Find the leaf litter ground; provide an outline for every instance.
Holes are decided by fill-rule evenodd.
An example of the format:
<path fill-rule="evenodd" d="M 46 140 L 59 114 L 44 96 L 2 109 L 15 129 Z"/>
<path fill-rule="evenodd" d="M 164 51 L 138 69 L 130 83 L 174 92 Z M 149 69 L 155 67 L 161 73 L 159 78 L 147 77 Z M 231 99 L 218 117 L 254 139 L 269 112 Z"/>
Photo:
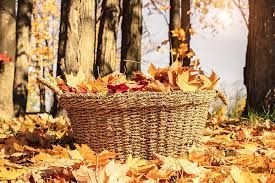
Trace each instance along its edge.
<path fill-rule="evenodd" d="M 63 117 L 53 118 L 45 113 L 38 115 L 29 115 L 23 118 L 19 118 L 9 121 L 2 121 L 0 124 L 0 182 L 38 182 L 58 183 L 69 182 L 98 183 L 109 182 L 113 183 L 136 182 L 154 183 L 155 182 L 178 182 L 183 183 L 187 182 L 238 183 L 275 183 L 275 124 L 268 121 L 262 124 L 252 126 L 250 122 L 233 120 L 222 123 L 218 125 L 209 122 L 206 129 L 200 146 L 190 148 L 185 156 L 180 158 L 165 157 L 157 154 L 154 160 L 146 160 L 130 157 L 124 162 L 116 160 L 116 153 L 105 151 L 99 154 L 95 154 L 88 146 L 75 144 L 72 135 L 68 121 Z"/>

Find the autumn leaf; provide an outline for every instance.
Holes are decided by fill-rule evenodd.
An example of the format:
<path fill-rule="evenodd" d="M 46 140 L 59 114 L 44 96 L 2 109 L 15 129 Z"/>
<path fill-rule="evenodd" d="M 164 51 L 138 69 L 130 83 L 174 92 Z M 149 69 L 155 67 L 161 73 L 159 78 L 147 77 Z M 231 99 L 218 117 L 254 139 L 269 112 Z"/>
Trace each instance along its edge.
<path fill-rule="evenodd" d="M 179 56 L 183 58 L 186 56 L 187 56 L 188 46 L 186 43 L 182 43 L 179 45 L 178 52 Z"/>
<path fill-rule="evenodd" d="M 87 145 L 84 144 L 80 145 L 76 144 L 76 146 L 75 144 L 76 148 L 85 160 L 86 160 L 92 163 L 93 164 L 95 164 L 97 159 L 96 153 L 90 149 Z"/>
<path fill-rule="evenodd" d="M 258 177 L 249 171 L 250 170 L 243 171 L 238 167 L 236 166 L 234 166 L 232 167 L 230 172 L 232 177 L 235 182 L 236 183 L 259 183 Z"/>
<path fill-rule="evenodd" d="M 119 84 L 108 84 L 107 87 L 108 88 L 110 93 L 123 93 L 129 91 L 130 88 L 128 87 L 126 83 L 123 83 Z"/>
<path fill-rule="evenodd" d="M 173 64 L 169 67 L 169 71 L 178 71 L 178 69 L 182 67 L 182 63 L 177 60 L 176 61 L 172 63 Z"/>
<path fill-rule="evenodd" d="M 15 180 L 19 177 L 28 172 L 27 171 L 26 169 L 20 169 L 8 168 L 8 169 L 4 167 L 1 166 L 0 169 L 0 180 L 5 181 L 3 180 L 8 181 Z"/>
<path fill-rule="evenodd" d="M 195 91 L 199 88 L 198 87 L 196 84 L 192 85 L 193 84 L 189 83 L 190 72 L 188 71 L 184 72 L 182 74 L 178 75 L 177 80 L 177 84 L 182 91 Z"/>
<path fill-rule="evenodd" d="M 154 155 L 162 162 L 161 168 L 166 170 L 175 171 L 180 171 L 182 170 L 188 174 L 197 175 L 198 175 L 206 171 L 203 167 L 197 167 L 199 166 L 195 163 L 190 162 L 189 160 L 183 159 L 178 159 L 171 157 L 167 157 L 157 154 Z"/>
<path fill-rule="evenodd" d="M 200 80 L 202 81 L 203 85 L 200 89 L 202 90 L 205 89 L 211 89 L 213 85 L 213 84 L 209 78 L 207 76 L 203 75 L 199 75 Z"/>
<path fill-rule="evenodd" d="M 84 83 L 86 83 L 86 78 L 84 73 L 81 68 L 80 68 L 76 76 L 72 73 L 70 74 L 66 74 L 65 72 L 66 82 L 67 80 L 67 85 L 74 88 L 77 88 L 79 84 Z"/>
<path fill-rule="evenodd" d="M 171 90 L 171 88 L 169 84 L 166 84 L 162 83 L 158 80 L 155 80 L 153 81 L 146 86 L 146 88 L 148 91 L 163 92 L 170 92 Z"/>
<path fill-rule="evenodd" d="M 3 52 L 5 53 L 0 53 L 0 62 L 3 61 L 1 62 L 8 63 L 12 61 L 11 56 L 10 58 L 7 54 L 7 52 Z"/>
<path fill-rule="evenodd" d="M 158 71 L 154 65 L 152 64 L 151 63 L 148 69 L 148 73 L 154 78 L 156 75 Z"/>
<path fill-rule="evenodd" d="M 127 164 L 123 164 L 115 163 L 115 161 L 113 160 L 106 165 L 105 170 L 106 175 L 108 178 L 108 182 L 119 183 L 125 182 L 129 182 L 131 181 L 131 177 L 129 177 L 128 178 L 127 173 L 129 170 L 129 166 L 128 168 Z"/>
<path fill-rule="evenodd" d="M 213 71 L 212 72 L 209 78 L 212 83 L 212 88 L 214 88 L 217 84 L 217 83 L 219 80 L 220 79 L 217 74 Z"/>
<path fill-rule="evenodd" d="M 186 40 L 186 35 L 185 31 L 181 28 L 176 28 L 176 29 L 171 31 L 172 35 L 172 37 L 176 37 L 179 39 L 177 40 L 184 41 Z"/>
<path fill-rule="evenodd" d="M 90 80 L 87 84 L 87 86 L 90 92 L 91 91 L 93 93 L 107 93 L 108 91 L 107 84 L 102 81 L 101 79 L 97 79 L 96 81 L 92 80 Z"/>
<path fill-rule="evenodd" d="M 79 169 L 72 172 L 73 175 L 77 181 L 77 182 L 90 183 L 103 182 L 101 183 L 106 182 L 105 168 L 101 169 L 97 172 L 96 172 L 92 169 L 86 166 L 82 165 L 81 165 Z"/>

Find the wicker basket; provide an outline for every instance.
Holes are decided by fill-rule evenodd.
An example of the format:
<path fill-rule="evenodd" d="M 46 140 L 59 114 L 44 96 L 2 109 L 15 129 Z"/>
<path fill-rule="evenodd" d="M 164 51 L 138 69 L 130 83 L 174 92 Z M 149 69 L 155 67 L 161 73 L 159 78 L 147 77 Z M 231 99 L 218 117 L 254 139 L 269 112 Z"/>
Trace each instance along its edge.
<path fill-rule="evenodd" d="M 185 92 L 180 91 L 167 93 L 149 92 L 132 92 L 120 94 L 111 94 L 107 95 L 93 94 L 86 94 L 64 93 L 57 87 L 53 85 L 41 77 L 40 82 L 55 91 L 60 97 L 60 101 L 62 105 L 67 111 L 72 127 L 75 139 L 80 144 L 87 144 L 96 152 L 100 152 L 107 149 L 121 154 L 119 158 L 125 158 L 128 154 L 149 159 L 156 153 L 161 154 L 166 156 L 170 155 L 174 156 L 183 154 L 187 147 L 197 143 L 202 135 L 207 118 L 209 106 L 217 94 L 215 90 L 207 91 Z"/>

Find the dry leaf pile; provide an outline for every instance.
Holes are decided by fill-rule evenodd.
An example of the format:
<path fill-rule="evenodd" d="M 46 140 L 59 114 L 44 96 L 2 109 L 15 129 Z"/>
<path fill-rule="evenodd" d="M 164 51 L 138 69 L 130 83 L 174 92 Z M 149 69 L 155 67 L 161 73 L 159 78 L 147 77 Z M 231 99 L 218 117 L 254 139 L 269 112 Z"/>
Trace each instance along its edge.
<path fill-rule="evenodd" d="M 0 122 L 1 135 L 0 144 L 0 182 L 37 182 L 60 183 L 72 182 L 95 183 L 121 183 L 130 182 L 134 183 L 141 182 L 147 183 L 164 182 L 172 182 L 187 183 L 191 182 L 206 183 L 210 182 L 217 183 L 275 183 L 275 124 L 268 121 L 264 124 L 252 127 L 246 122 L 231 121 L 217 125 L 208 124 L 202 143 L 199 147 L 190 148 L 187 155 L 180 158 L 166 157 L 156 154 L 155 160 L 146 160 L 130 157 L 125 161 L 119 161 L 115 159 L 117 153 L 105 151 L 99 154 L 95 154 L 87 145 L 79 145 L 64 139 L 68 138 L 69 128 L 65 118 L 61 117 L 55 119 L 48 115 L 44 114 L 40 115 L 32 115 L 10 121 Z"/>
<path fill-rule="evenodd" d="M 80 71 L 75 77 L 73 74 L 66 75 L 66 82 L 60 78 L 55 79 L 51 78 L 51 81 L 55 83 L 63 92 L 86 93 L 118 93 L 140 91 L 163 92 L 169 92 L 178 90 L 187 91 L 206 90 L 210 90 L 214 88 L 217 83 L 219 79 L 216 73 L 213 71 L 209 77 L 205 75 L 203 71 L 199 67 L 199 61 L 193 61 L 190 67 L 183 67 L 181 62 L 175 61 L 170 67 L 162 68 L 156 68 L 152 63 L 148 70 L 150 76 L 146 76 L 145 74 L 138 72 L 134 73 L 131 80 L 127 80 L 125 75 L 118 73 L 114 73 L 101 78 L 86 81 L 84 73 Z"/>

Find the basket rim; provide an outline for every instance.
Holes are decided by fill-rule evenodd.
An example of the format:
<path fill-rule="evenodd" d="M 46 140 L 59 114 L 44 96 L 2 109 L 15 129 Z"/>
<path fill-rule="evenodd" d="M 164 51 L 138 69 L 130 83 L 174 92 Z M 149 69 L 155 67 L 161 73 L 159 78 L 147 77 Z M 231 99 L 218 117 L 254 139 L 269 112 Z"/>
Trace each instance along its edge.
<path fill-rule="evenodd" d="M 155 97 L 175 96 L 180 95 L 201 95 L 199 94 L 207 95 L 217 93 L 217 90 L 199 90 L 201 89 L 194 91 L 182 91 L 182 90 L 167 92 L 158 92 L 142 91 L 138 91 L 119 93 L 81 93 L 65 92 L 60 95 L 60 98 L 72 98 L 76 97 L 81 98 L 101 98 L 120 97 L 141 96 L 150 97 L 150 96 Z"/>

